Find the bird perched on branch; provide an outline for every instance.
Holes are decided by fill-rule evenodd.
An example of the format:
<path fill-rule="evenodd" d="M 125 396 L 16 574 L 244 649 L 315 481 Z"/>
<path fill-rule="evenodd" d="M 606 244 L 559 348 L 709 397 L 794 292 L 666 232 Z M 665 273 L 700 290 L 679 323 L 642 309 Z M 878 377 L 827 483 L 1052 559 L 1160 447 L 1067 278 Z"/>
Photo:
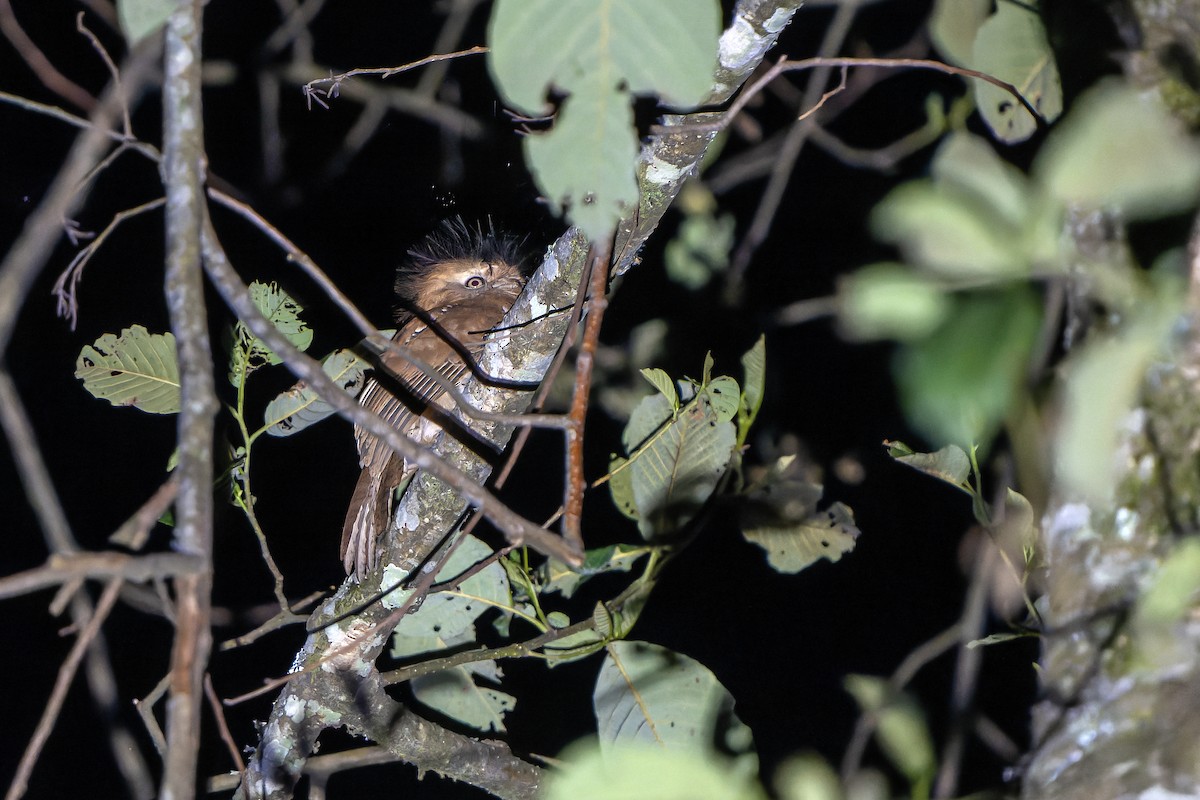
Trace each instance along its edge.
<path fill-rule="evenodd" d="M 471 229 L 460 219 L 446 221 L 440 229 L 408 253 L 410 261 L 398 270 L 394 288 L 400 303 L 393 342 L 460 388 L 473 370 L 463 354 L 473 359 L 482 349 L 486 333 L 501 321 L 525 285 L 516 239 L 491 230 Z M 362 472 L 352 496 L 343 527 L 341 554 L 347 574 L 360 578 L 373 568 L 378 558 L 378 538 L 390 523 L 393 492 L 413 475 L 416 469 L 384 442 L 356 425 L 354 431 Z M 374 374 L 366 383 L 359 399 L 361 405 L 374 411 L 406 437 L 428 446 L 441 429 L 437 422 L 454 403 L 421 369 L 389 349 L 379 356 Z"/>

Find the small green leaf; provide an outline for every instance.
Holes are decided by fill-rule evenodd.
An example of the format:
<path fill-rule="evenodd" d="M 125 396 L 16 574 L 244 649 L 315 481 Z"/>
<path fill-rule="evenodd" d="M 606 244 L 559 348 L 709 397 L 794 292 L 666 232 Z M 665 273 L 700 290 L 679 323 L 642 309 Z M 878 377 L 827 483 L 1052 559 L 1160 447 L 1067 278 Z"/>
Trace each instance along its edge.
<path fill-rule="evenodd" d="M 542 565 L 539 571 L 542 577 L 542 584 L 544 592 L 559 592 L 566 598 L 570 598 L 582 583 L 595 576 L 612 572 L 628 572 L 636 561 L 649 553 L 650 549 L 644 546 L 620 544 L 585 551 L 583 564 L 573 570 L 557 559 L 550 559 Z"/>
<path fill-rule="evenodd" d="M 747 432 L 754 422 L 761 407 L 765 394 L 766 365 L 765 336 L 760 336 L 753 346 L 740 358 L 743 369 L 743 389 L 739 408 L 738 431 L 739 445 L 745 442 Z"/>
<path fill-rule="evenodd" d="M 643 377 L 663 395 L 671 404 L 673 409 L 679 409 L 679 399 L 674 380 L 663 370 L 656 368 L 645 368 L 640 371 Z"/>
<path fill-rule="evenodd" d="M 794 574 L 806 568 L 822 558 L 835 562 L 854 549 L 859 532 L 854 522 L 852 511 L 842 503 L 836 502 L 824 511 L 815 512 L 802 519 L 790 520 L 785 515 L 765 513 L 764 507 L 756 506 L 747 510 L 743 527 L 743 537 L 765 549 L 769 564 L 780 573 Z"/>
<path fill-rule="evenodd" d="M 162 27 L 178 4 L 175 0 L 117 0 L 117 13 L 119 26 L 131 48 L 142 40 Z"/>
<path fill-rule="evenodd" d="M 728 376 L 720 376 L 707 384 L 702 391 L 708 396 L 708 400 L 719 423 L 729 422 L 736 416 L 741 404 L 741 391 L 736 380 Z"/>
<path fill-rule="evenodd" d="M 687 215 L 681 224 L 675 238 L 667 243 L 664 253 L 666 271 L 671 280 L 691 290 L 697 290 L 708 284 L 713 277 L 727 269 L 733 244 L 736 225 L 734 217 L 730 214 L 715 216 L 709 211 Z"/>
<path fill-rule="evenodd" d="M 894 448 L 898 443 L 889 443 L 889 454 L 899 462 L 945 482 L 961 490 L 968 490 L 968 482 L 971 472 L 970 457 L 960 446 L 950 444 L 933 453 L 921 453 L 912 451 L 903 446 L 907 452 L 901 451 L 897 452 Z"/>
<path fill-rule="evenodd" d="M 149 413 L 165 414 L 178 413 L 180 406 L 180 385 L 175 340 L 172 334 L 150 334 L 144 326 L 136 325 L 122 331 L 120 335 L 104 334 L 93 345 L 83 347 L 77 359 L 75 375 L 83 381 L 84 388 L 96 397 L 118 406 L 133 406 Z"/>
<path fill-rule="evenodd" d="M 1013 85 L 1047 122 L 1052 122 L 1062 113 L 1063 99 L 1061 83 L 1055 60 L 1037 9 L 1023 4 L 999 2 L 995 13 L 982 24 L 975 38 L 971 67 Z M 983 81 L 975 81 L 974 86 L 977 105 L 983 118 L 998 139 L 1010 144 L 1027 140 L 1037 129 L 1037 122 L 1017 99 L 1004 89 Z"/>
<path fill-rule="evenodd" d="M 971 67 L 976 36 L 983 22 L 991 15 L 993 0 L 936 0 L 929 22 L 929 32 L 935 46 L 949 62 L 961 67 Z"/>
<path fill-rule="evenodd" d="M 275 283 L 266 284 L 256 281 L 249 286 L 251 299 L 259 310 L 297 349 L 304 351 L 310 346 L 314 333 L 299 316 L 303 308 Z M 281 359 L 256 337 L 241 320 L 234 327 L 234 344 L 230 355 L 229 380 L 235 387 L 240 386 L 244 377 L 264 366 L 282 363 Z"/>

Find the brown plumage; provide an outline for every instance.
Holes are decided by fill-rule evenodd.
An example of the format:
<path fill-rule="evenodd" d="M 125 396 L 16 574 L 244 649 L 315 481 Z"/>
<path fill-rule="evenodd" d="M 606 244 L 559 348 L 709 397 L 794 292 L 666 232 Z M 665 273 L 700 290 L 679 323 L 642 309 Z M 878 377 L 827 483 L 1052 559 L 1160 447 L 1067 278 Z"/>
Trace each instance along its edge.
<path fill-rule="evenodd" d="M 392 339 L 412 355 L 434 368 L 455 385 L 461 386 L 472 371 L 461 355 L 426 322 L 430 319 L 474 356 L 481 351 L 486 332 L 498 324 L 525 286 L 515 239 L 477 228 L 473 232 L 460 220 L 448 221 L 420 247 L 409 251 L 410 263 L 399 270 L 394 289 L 403 306 L 396 315 L 399 328 Z M 393 492 L 416 471 L 386 444 L 356 425 L 355 435 L 362 472 L 351 499 L 343 528 L 341 554 L 347 573 L 362 578 L 378 560 L 378 539 L 390 522 Z M 379 357 L 375 375 L 367 381 L 358 402 L 381 416 L 403 434 L 422 445 L 429 445 L 438 433 L 437 412 L 453 407 L 453 402 L 428 376 L 389 350 Z"/>

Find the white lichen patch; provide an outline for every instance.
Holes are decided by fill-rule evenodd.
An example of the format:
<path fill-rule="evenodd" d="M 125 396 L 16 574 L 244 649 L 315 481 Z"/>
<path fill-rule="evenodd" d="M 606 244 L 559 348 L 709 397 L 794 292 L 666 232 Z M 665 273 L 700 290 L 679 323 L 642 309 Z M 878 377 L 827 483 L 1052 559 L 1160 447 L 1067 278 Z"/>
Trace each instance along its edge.
<path fill-rule="evenodd" d="M 719 40 L 719 60 L 722 67 L 732 71 L 739 71 L 760 59 L 767 49 L 769 42 L 758 35 L 751 24 L 740 16 L 735 16 L 730 27 L 725 30 Z"/>
<path fill-rule="evenodd" d="M 771 33 L 777 33 L 781 30 L 788 24 L 793 12 L 781 8 L 775 10 L 770 18 L 764 24 L 764 29 Z"/>
<path fill-rule="evenodd" d="M 693 166 L 681 167 L 653 156 L 647 161 L 645 173 L 646 180 L 660 186 L 665 186 L 673 184 L 685 177 L 691 170 Z"/>

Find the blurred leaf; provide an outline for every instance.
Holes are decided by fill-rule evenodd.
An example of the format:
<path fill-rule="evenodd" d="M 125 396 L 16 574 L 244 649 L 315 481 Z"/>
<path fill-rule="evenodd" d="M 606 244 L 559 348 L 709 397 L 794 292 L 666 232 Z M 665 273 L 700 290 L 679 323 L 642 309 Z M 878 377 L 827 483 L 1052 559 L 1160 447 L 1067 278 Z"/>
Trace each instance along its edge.
<path fill-rule="evenodd" d="M 1165 109 L 1153 92 L 1143 92 L 1117 80 L 1105 80 L 1079 97 L 1069 114 L 1046 141 L 1035 161 L 1034 174 L 1057 200 L 1094 209 L 1119 209 L 1126 220 L 1149 219 L 1184 211 L 1195 204 L 1200 187 L 1200 146 Z"/>
<path fill-rule="evenodd" d="M 925 180 L 916 180 L 903 184 L 892 191 L 876 206 L 871 216 L 872 231 L 880 240 L 896 244 L 913 265 L 939 276 L 960 282 L 1016 278 L 1028 275 L 1029 263 L 1020 240 L 998 223 L 994 210 L 963 192 Z"/>
<path fill-rule="evenodd" d="M 755 506 L 748 510 L 742 526 L 743 535 L 749 541 L 760 546 L 766 551 L 768 562 L 778 572 L 792 574 L 801 571 L 822 558 L 836 563 L 844 554 L 853 550 L 860 530 L 856 527 L 851 509 L 838 501 L 824 511 L 816 512 L 801 520 L 790 521 L 783 517 L 763 514 L 763 506 Z"/>
<path fill-rule="evenodd" d="M 816 753 L 806 753 L 788 757 L 778 768 L 774 774 L 772 783 L 780 800 L 843 800 L 844 796 L 838 776 L 824 759 Z"/>
<path fill-rule="evenodd" d="M 995 13 L 982 24 L 975 38 L 971 67 L 1015 86 L 1047 122 L 1053 122 L 1063 111 L 1062 87 L 1054 57 L 1037 9 L 1019 3 L 999 2 Z M 1004 89 L 983 81 L 975 81 L 973 86 L 979 110 L 987 125 L 1000 140 L 1010 144 L 1027 140 L 1037 129 L 1037 122 L 1017 99 Z"/>
<path fill-rule="evenodd" d="M 1147 369 L 1163 346 L 1179 307 L 1180 296 L 1161 293 L 1157 299 L 1142 303 L 1135 317 L 1107 336 L 1094 336 L 1072 355 L 1065 368 L 1061 423 L 1058 428 L 1055 445 L 1057 474 L 1066 490 L 1076 492 L 1091 501 L 1103 502 L 1111 496 L 1115 474 L 1117 445 L 1123 422 L 1135 403 Z"/>
<path fill-rule="evenodd" d="M 958 445 L 948 445 L 933 453 L 914 452 L 902 443 L 888 443 L 890 455 L 897 461 L 945 482 L 961 490 L 967 488 L 971 470 L 970 459 L 966 452 Z"/>
<path fill-rule="evenodd" d="M 844 682 L 846 689 L 855 699 L 863 711 L 875 714 L 879 720 L 874 734 L 880 746 L 891 761 L 912 784 L 917 785 L 929 780 L 936 767 L 932 741 L 921 710 L 911 698 L 904 694 L 892 694 L 886 680 L 877 677 L 864 675 L 848 675 Z"/>
<path fill-rule="evenodd" d="M 989 443 L 1024 381 L 1024 370 L 1041 322 L 1041 303 L 1029 287 L 1017 287 L 1005 292 L 977 293 L 959 298 L 956 307 L 946 324 L 927 339 L 905 345 L 896 355 L 893 367 L 902 405 L 910 422 L 935 445 Z"/>
<path fill-rule="evenodd" d="M 766 795 L 754 776 L 730 769 L 728 760 L 716 754 L 669 749 L 656 745 L 629 745 L 603 750 L 592 741 L 573 744 L 561 757 L 562 762 L 546 779 L 545 800 L 766 800 Z"/>
<path fill-rule="evenodd" d="M 756 418 L 765 394 L 766 367 L 765 360 L 765 336 L 760 335 L 757 341 L 741 358 L 743 370 L 743 388 L 738 413 L 738 446 L 744 444 L 747 435 Z"/>
<path fill-rule="evenodd" d="M 728 266 L 733 244 L 736 223 L 732 214 L 723 214 L 718 217 L 709 212 L 686 215 L 673 239 L 667 243 L 664 256 L 667 273 L 671 280 L 689 289 L 695 290 L 707 285 L 714 275 L 724 272 Z"/>
<path fill-rule="evenodd" d="M 272 436 L 281 437 L 292 435 L 334 414 L 335 410 L 304 382 L 300 381 L 270 402 L 264 412 L 265 431 Z M 370 365 L 349 349 L 340 349 L 326 356 L 322 363 L 322 370 L 345 391 L 352 395 L 357 395 L 363 384 L 365 371 Z"/>
<path fill-rule="evenodd" d="M 75 376 L 83 381 L 84 388 L 96 397 L 118 406 L 132 406 L 149 413 L 164 414 L 178 413 L 180 406 L 180 386 L 175 340 L 171 333 L 150 334 L 144 326 L 136 325 L 121 331 L 120 336 L 105 334 L 96 340 L 92 346 L 83 346 L 77 359 Z"/>
<path fill-rule="evenodd" d="M 990 143 L 981 137 L 962 131 L 948 135 L 938 150 L 931 168 L 935 183 L 944 189 L 969 197 L 988 211 L 993 220 L 1004 223 L 1014 230 L 1022 229 L 1033 210 L 1034 193 L 1026 176 L 1014 166 L 1000 158 Z"/>
<path fill-rule="evenodd" d="M 171 13 L 178 5 L 174 0 L 117 0 L 116 5 L 119 25 L 131 49 L 144 38 L 157 31 L 165 24 Z"/>
<path fill-rule="evenodd" d="M 948 62 L 961 67 L 970 67 L 973 56 L 975 38 L 981 25 L 990 16 L 992 9 L 992 0 L 936 0 L 929 22 L 930 36 L 935 46 Z"/>
<path fill-rule="evenodd" d="M 840 327 L 847 337 L 858 340 L 891 338 L 903 341 L 925 337 L 934 331 L 944 320 L 951 306 L 946 289 L 904 265 L 888 263 L 879 263 L 860 268 L 839 281 L 838 299 L 839 303 L 838 315 Z"/>

